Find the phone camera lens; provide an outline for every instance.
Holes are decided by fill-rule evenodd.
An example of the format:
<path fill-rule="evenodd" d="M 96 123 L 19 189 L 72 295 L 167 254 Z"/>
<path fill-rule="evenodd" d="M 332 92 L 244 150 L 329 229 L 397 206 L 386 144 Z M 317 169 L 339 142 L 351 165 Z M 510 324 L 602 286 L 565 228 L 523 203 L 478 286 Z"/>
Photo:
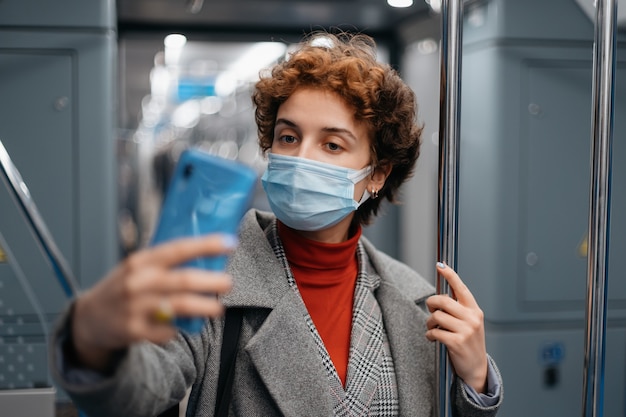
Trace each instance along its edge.
<path fill-rule="evenodd" d="M 183 176 L 186 180 L 187 179 L 192 175 L 193 171 L 193 165 L 189 164 L 186 164 L 183 171 Z"/>

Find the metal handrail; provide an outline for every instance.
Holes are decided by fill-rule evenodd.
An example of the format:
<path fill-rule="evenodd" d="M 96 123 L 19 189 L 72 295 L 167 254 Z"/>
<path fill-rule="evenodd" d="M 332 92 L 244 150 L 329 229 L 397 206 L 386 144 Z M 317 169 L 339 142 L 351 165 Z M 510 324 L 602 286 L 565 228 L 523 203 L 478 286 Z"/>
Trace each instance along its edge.
<path fill-rule="evenodd" d="M 442 0 L 442 17 L 440 95 L 439 160 L 439 250 L 438 259 L 457 269 L 458 223 L 458 183 L 459 161 L 461 75 L 463 4 L 462 0 Z M 450 389 L 452 374 L 445 344 L 437 342 L 436 351 L 437 373 L 437 408 L 439 417 L 446 417 L 450 415 Z M 449 294 L 450 290 L 447 281 L 437 274 L 436 290 L 437 294 Z"/>
<path fill-rule="evenodd" d="M 587 417 L 603 415 L 603 391 L 605 356 L 605 342 L 607 307 L 607 282 L 609 234 L 612 149 L 614 109 L 614 94 L 616 39 L 616 23 L 617 7 L 616 0 L 598 0 L 596 6 L 593 77 L 591 163 L 590 201 L 587 260 L 587 292 L 586 329 L 583 390 L 583 415 Z"/>
<path fill-rule="evenodd" d="M 40 214 L 27 186 L 23 180 L 18 170 L 12 161 L 8 152 L 0 139 L 0 171 L 4 174 L 3 179 L 9 190 L 11 190 L 15 201 L 40 246 L 50 263 L 60 284 L 66 295 L 70 298 L 75 297 L 79 292 L 79 287 L 68 263 L 60 251 Z"/>

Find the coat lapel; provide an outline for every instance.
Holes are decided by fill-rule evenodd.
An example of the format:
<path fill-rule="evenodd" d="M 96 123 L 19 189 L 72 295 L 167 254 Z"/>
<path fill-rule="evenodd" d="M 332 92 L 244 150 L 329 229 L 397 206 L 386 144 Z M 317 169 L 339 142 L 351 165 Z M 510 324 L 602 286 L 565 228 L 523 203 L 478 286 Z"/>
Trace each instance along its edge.
<path fill-rule="evenodd" d="M 262 326 L 245 347 L 261 378 L 284 415 L 302 415 L 303 410 L 315 410 L 316 415 L 332 415 L 333 413 L 328 391 L 328 385 L 319 381 L 326 381 L 326 372 L 320 359 L 316 344 L 304 319 L 298 320 L 304 313 L 304 306 L 294 291 L 286 293 L 270 314 Z"/>
<path fill-rule="evenodd" d="M 232 292 L 223 298 L 224 304 L 228 306 L 271 309 L 269 314 L 261 326 L 244 347 L 260 377 L 283 414 L 289 416 L 302 415 L 303 410 L 321 415 L 333 415 L 327 383 L 319 384 L 327 379 L 314 339 L 304 319 L 306 308 L 302 301 L 289 285 L 282 266 L 276 258 L 263 230 L 272 221 L 271 217 L 252 210 L 246 214 L 242 222 L 240 247 L 232 254 L 228 270 L 235 278 Z"/>
<path fill-rule="evenodd" d="M 371 263 L 372 273 L 378 273 L 381 277 L 381 283 L 375 295 L 381 308 L 385 328 L 389 342 L 397 380 L 400 412 L 402 416 L 434 416 L 435 392 L 435 345 L 425 338 L 427 315 L 424 304 L 425 299 L 434 293 L 434 288 L 414 271 L 405 265 L 376 250 L 370 242 L 363 238 L 362 242 Z"/>
<path fill-rule="evenodd" d="M 435 394 L 433 390 L 435 370 L 435 346 L 425 338 L 426 329 L 424 325 L 425 321 L 416 319 L 421 315 L 426 315 L 417 306 L 395 287 L 383 282 L 376 293 L 383 314 L 383 318 L 392 353 L 398 388 L 399 402 L 399 408 L 403 416 L 417 415 L 418 409 L 422 416 L 431 416 L 433 412 L 432 406 Z"/>

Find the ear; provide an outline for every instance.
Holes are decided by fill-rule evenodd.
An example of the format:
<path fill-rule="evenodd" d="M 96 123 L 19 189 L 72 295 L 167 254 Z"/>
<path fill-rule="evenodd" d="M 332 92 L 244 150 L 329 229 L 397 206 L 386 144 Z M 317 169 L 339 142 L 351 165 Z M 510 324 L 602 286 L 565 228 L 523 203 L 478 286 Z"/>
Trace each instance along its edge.
<path fill-rule="evenodd" d="M 393 167 L 389 164 L 376 167 L 370 177 L 367 187 L 368 192 L 373 196 L 377 196 L 379 192 L 383 187 L 387 178 L 391 172 L 392 168 Z"/>

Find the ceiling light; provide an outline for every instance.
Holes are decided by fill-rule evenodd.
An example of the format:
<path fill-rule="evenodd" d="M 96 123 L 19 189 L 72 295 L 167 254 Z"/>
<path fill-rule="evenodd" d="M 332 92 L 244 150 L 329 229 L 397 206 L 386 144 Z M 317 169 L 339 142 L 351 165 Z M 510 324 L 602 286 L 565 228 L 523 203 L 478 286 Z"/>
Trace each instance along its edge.
<path fill-rule="evenodd" d="M 247 51 L 238 58 L 235 62 L 230 65 L 229 70 L 234 72 L 239 80 L 246 81 L 254 80 L 258 79 L 259 71 L 271 64 L 286 53 L 286 44 L 279 42 L 260 42 L 255 44 Z"/>
<path fill-rule="evenodd" d="M 222 107 L 222 99 L 216 96 L 209 96 L 201 99 L 200 104 L 201 113 L 209 115 L 218 113 Z"/>
<path fill-rule="evenodd" d="M 438 46 L 437 42 L 433 39 L 431 38 L 427 38 L 422 40 L 417 43 L 417 49 L 420 54 L 425 55 L 431 54 L 437 51 L 438 47 Z"/>
<path fill-rule="evenodd" d="M 169 70 L 163 66 L 156 66 L 151 69 L 149 77 L 150 79 L 151 95 L 155 97 L 164 97 L 168 94 L 170 86 L 172 81 L 172 77 Z"/>
<path fill-rule="evenodd" d="M 178 106 L 173 112 L 171 118 L 171 124 L 177 127 L 189 129 L 195 127 L 199 121 L 201 111 L 200 104 L 198 100 L 188 100 Z"/>
<path fill-rule="evenodd" d="M 185 44 L 187 40 L 185 36 L 181 34 L 170 34 L 165 37 L 164 42 L 164 47 L 178 48 L 182 48 Z"/>
<path fill-rule="evenodd" d="M 164 53 L 165 59 L 165 64 L 169 66 L 172 65 L 177 65 L 187 40 L 185 36 L 181 34 L 170 34 L 165 37 L 164 42 L 165 49 Z"/>
<path fill-rule="evenodd" d="M 216 77 L 215 84 L 215 92 L 217 96 L 221 96 L 223 97 L 228 96 L 235 92 L 237 88 L 237 75 L 232 71 L 224 71 Z"/>
<path fill-rule="evenodd" d="M 387 2 L 390 6 L 398 8 L 404 8 L 409 7 L 413 5 L 413 0 L 387 0 Z"/>

